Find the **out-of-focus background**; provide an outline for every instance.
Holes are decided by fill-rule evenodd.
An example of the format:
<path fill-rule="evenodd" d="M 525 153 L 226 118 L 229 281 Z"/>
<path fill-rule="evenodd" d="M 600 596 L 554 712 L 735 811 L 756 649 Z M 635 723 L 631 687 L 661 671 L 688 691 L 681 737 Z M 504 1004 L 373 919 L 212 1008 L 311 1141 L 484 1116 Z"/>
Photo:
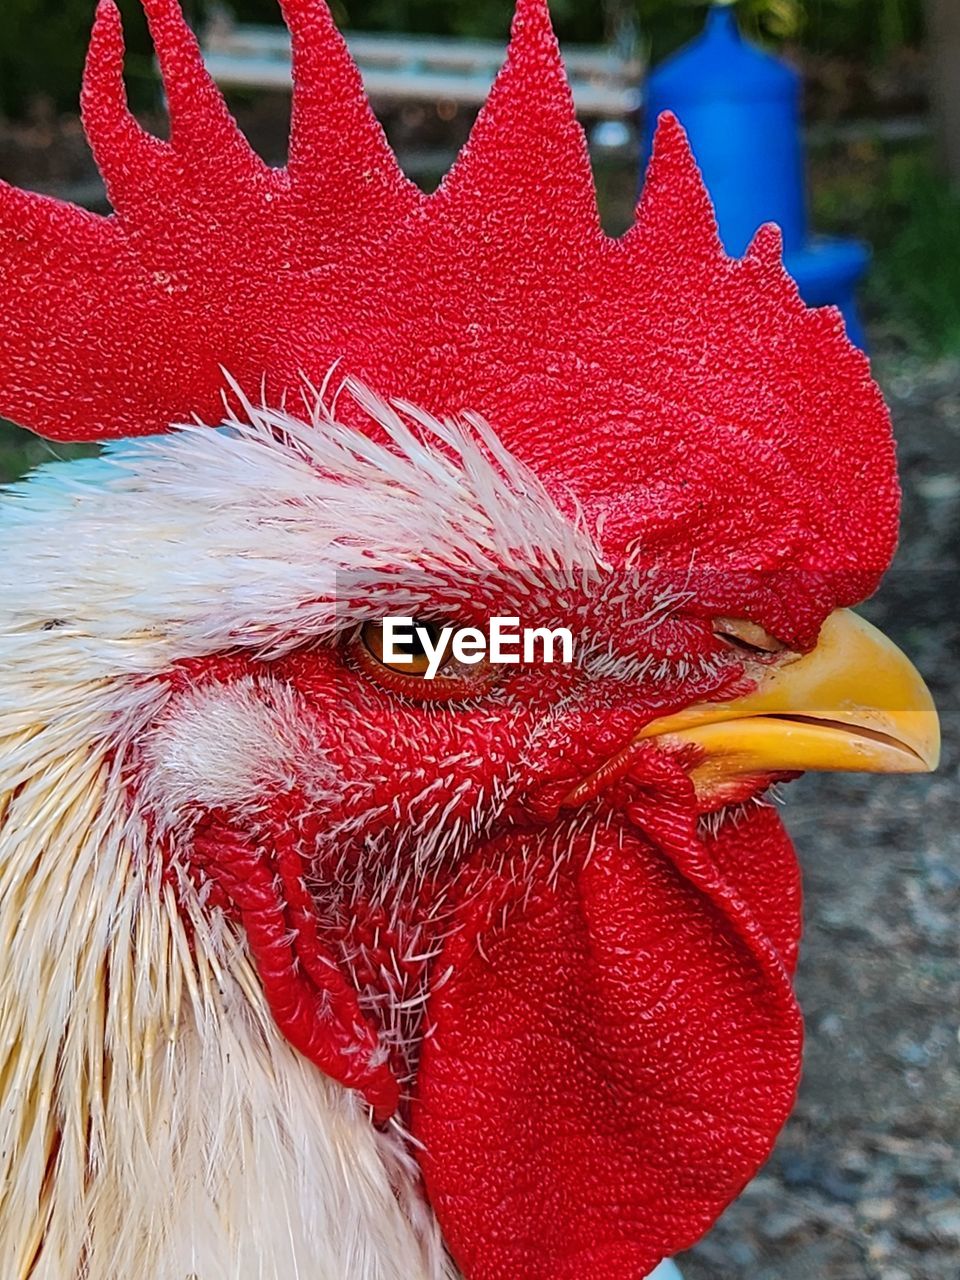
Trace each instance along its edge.
<path fill-rule="evenodd" d="M 702 1243 L 681 1261 L 689 1280 L 957 1280 L 960 1275 L 960 700 L 960 43 L 960 0 L 743 0 L 732 8 L 745 36 L 798 71 L 804 111 L 792 133 L 787 112 L 776 120 L 775 144 L 804 149 L 809 233 L 869 242 L 873 256 L 857 302 L 874 368 L 894 411 L 905 490 L 903 546 L 886 584 L 866 611 L 914 655 L 944 711 L 945 750 L 942 770 L 934 778 L 808 778 L 788 789 L 788 817 L 806 868 L 808 939 L 798 982 L 810 1031 L 801 1101 L 768 1167 Z M 408 172 L 427 188 L 437 184 L 465 137 L 509 25 L 511 0 L 337 0 L 334 13 L 354 44 L 385 126 Z M 696 0 L 552 0 L 556 27 L 578 71 L 606 226 L 619 233 L 629 221 L 642 163 L 643 98 L 656 92 L 658 65 L 703 30 L 708 6 Z M 75 112 L 80 70 L 95 0 L 3 0 L 0 10 L 0 178 L 105 210 L 105 199 Z M 289 103 L 275 0 L 188 0 L 186 6 L 245 129 L 268 161 L 283 163 Z M 129 37 L 128 75 L 133 103 L 149 127 L 163 133 L 162 99 L 138 0 L 121 0 Z M 10 480 L 44 459 L 75 453 L 0 423 L 0 480 Z M 680 93 L 707 82 L 699 63 L 681 66 Z M 724 51 L 712 50 L 709 68 L 723 79 Z M 416 35 L 452 37 L 456 43 L 427 47 Z M 759 138 L 763 106 L 745 107 Z"/>

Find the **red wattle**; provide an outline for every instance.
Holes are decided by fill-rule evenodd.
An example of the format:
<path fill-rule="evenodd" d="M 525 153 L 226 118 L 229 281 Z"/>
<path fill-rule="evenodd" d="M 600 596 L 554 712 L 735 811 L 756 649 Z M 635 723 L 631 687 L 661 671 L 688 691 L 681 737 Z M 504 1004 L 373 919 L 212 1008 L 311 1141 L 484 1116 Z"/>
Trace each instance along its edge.
<path fill-rule="evenodd" d="M 386 1123 L 399 1106 L 400 1088 L 381 1046 L 378 1032 L 361 1011 L 357 993 L 344 976 L 333 953 L 321 942 L 303 890 L 300 864 L 291 848 L 280 847 L 270 856 L 230 830 L 217 827 L 199 837 L 194 846 L 195 865 L 210 876 L 239 917 L 271 1011 L 278 1027 L 292 1045 L 329 1077 L 359 1092 L 372 1109 L 376 1123 Z"/>
<path fill-rule="evenodd" d="M 622 819 L 590 829 L 571 819 L 568 830 L 510 835 L 478 854 L 472 886 L 464 882 L 459 924 L 436 964 L 454 974 L 431 998 L 413 1119 L 427 1190 L 453 1255 L 470 1280 L 626 1280 L 646 1275 L 661 1258 L 693 1243 L 762 1165 L 792 1105 L 799 1072 L 803 1028 L 788 978 L 800 930 L 796 861 L 775 813 L 759 808 L 701 838 L 681 834 L 679 810 L 667 807 L 678 818 L 667 849 Z"/>

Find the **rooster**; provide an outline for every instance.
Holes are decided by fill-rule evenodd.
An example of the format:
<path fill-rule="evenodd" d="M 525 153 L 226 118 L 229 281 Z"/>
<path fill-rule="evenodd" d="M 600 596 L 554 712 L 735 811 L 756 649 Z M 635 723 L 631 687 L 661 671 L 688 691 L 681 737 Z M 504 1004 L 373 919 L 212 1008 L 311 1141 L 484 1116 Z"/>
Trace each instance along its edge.
<path fill-rule="evenodd" d="M 8 493 L 0 525 L 0 1275 L 18 1280 L 450 1280 L 634 1280 L 698 1238 L 764 1162 L 795 1098 L 803 1033 L 791 983 L 801 925 L 797 863 L 768 791 L 806 768 L 923 771 L 936 766 L 938 722 L 925 686 L 902 653 L 847 609 L 873 591 L 895 548 L 899 500 L 890 424 L 879 393 L 834 310 L 807 311 L 782 266 L 777 230 L 764 227 L 742 261 L 723 255 L 708 197 L 679 124 L 664 117 L 634 226 L 616 241 L 601 230 L 590 166 L 544 0 L 519 0 L 507 59 L 465 149 L 437 193 L 425 197 L 400 174 L 323 0 L 284 0 L 296 73 L 289 164 L 276 171 L 250 151 L 209 77 L 176 0 L 143 0 L 165 82 L 170 138 L 146 134 L 125 103 L 121 17 L 112 0 L 99 0 L 83 88 L 84 123 L 115 212 L 107 218 L 6 186 L 0 189 L 0 413 L 54 440 L 105 441 L 99 459 L 48 465 Z M 446 661 L 431 680 L 414 653 L 390 661 L 383 620 L 404 615 L 430 629 L 510 617 L 577 637 L 572 663 Z"/>

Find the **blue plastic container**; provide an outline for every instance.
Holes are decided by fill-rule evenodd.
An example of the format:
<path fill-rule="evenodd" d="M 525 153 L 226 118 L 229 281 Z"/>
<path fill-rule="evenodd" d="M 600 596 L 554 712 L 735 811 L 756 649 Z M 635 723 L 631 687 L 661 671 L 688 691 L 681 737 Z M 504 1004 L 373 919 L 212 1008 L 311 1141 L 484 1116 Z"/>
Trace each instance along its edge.
<path fill-rule="evenodd" d="M 742 38 L 732 7 L 712 7 L 702 35 L 657 67 L 647 82 L 644 157 L 649 157 L 656 120 L 664 110 L 673 111 L 683 123 L 714 202 L 724 246 L 732 256 L 741 256 L 761 224 L 776 221 L 783 233 L 786 264 L 809 305 L 835 304 L 843 311 L 850 337 L 862 346 L 863 336 L 855 305 L 855 288 L 870 259 L 865 244 L 808 236 L 801 118 L 801 79 L 795 71 Z"/>

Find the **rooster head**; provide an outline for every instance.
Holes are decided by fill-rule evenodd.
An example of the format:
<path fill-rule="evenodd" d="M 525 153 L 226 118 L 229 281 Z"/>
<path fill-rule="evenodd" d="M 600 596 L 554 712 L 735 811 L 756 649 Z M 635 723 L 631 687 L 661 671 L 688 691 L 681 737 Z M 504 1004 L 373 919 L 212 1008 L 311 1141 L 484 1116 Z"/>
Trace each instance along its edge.
<path fill-rule="evenodd" d="M 782 266 L 777 230 L 764 227 L 742 261 L 723 254 L 708 198 L 680 125 L 664 117 L 634 225 L 618 240 L 602 231 L 588 156 L 543 0 L 519 0 L 508 57 L 462 155 L 436 193 L 425 197 L 400 174 L 323 0 L 284 0 L 296 77 L 289 165 L 273 170 L 253 154 L 226 110 L 175 0 L 144 0 L 170 104 L 169 140 L 149 136 L 126 108 L 119 10 L 100 0 L 83 90 L 84 121 L 115 212 L 106 218 L 7 187 L 0 190 L 0 412 L 50 438 L 110 441 L 100 461 L 48 467 L 14 491 L 3 515 L 0 880 L 5 1175 L 0 1227 L 4 1274 L 47 1276 L 443 1276 L 454 1265 L 470 1280 L 638 1277 L 701 1235 L 765 1160 L 795 1097 L 802 1027 L 791 984 L 801 926 L 797 864 L 767 790 L 806 768 L 918 771 L 934 766 L 938 731 L 928 692 L 904 656 L 846 609 L 873 591 L 895 548 L 899 495 L 890 425 L 879 393 L 835 310 L 808 311 Z M 401 615 L 435 633 L 506 617 L 576 637 L 572 662 L 445 661 L 431 680 L 420 662 L 388 660 L 383 620 Z"/>

